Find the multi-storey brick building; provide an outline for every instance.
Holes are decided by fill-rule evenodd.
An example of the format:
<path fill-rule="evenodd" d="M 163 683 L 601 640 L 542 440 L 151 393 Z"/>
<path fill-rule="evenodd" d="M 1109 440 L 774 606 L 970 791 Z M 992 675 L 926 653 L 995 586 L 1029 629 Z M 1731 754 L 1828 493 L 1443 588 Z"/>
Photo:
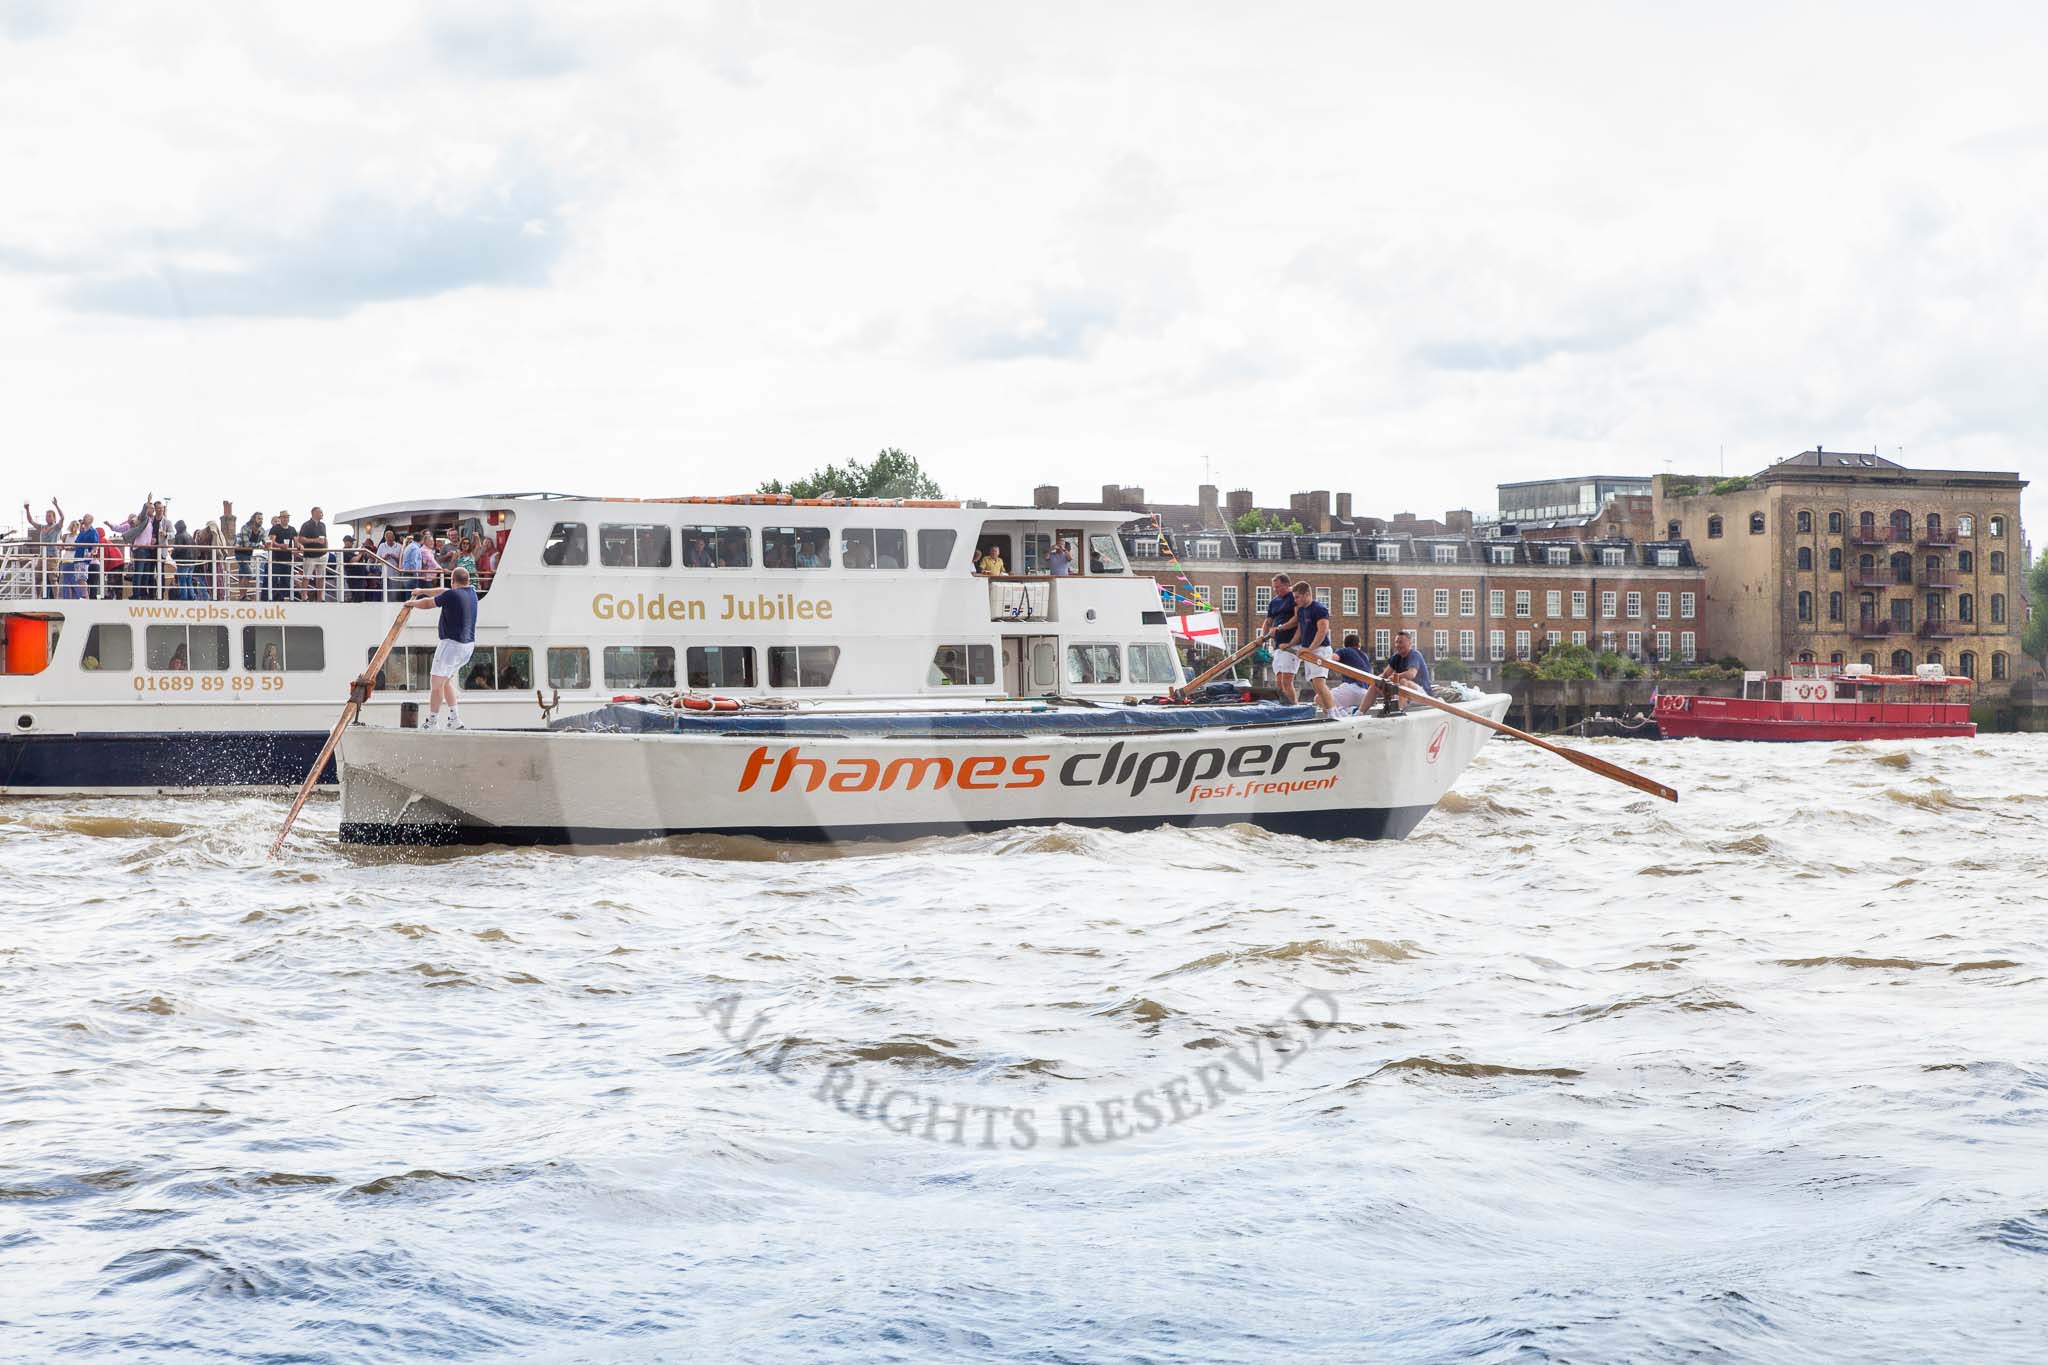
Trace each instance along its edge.
<path fill-rule="evenodd" d="M 1653 516 L 1668 536 L 1689 538 L 1699 551 L 1706 573 L 1705 624 L 1721 648 L 1755 667 L 1778 668 L 1791 659 L 1859 661 L 1890 672 L 1907 672 L 1917 663 L 1937 664 L 2001 691 L 2020 673 L 2023 581 L 2027 567 L 2020 530 L 2020 494 L 2026 483 L 2012 472 L 1913 470 L 1877 456 L 1813 450 L 1786 459 L 1748 479 L 1728 480 L 1670 475 L 1656 477 Z"/>
<path fill-rule="evenodd" d="M 1225 647 L 1234 648 L 1262 623 L 1275 573 L 1308 579 L 1332 612 L 1336 634 L 1355 631 L 1376 658 L 1387 654 L 1395 630 L 1412 629 L 1431 658 L 1458 657 L 1487 679 L 1508 659 L 1530 659 L 1546 645 L 1566 643 L 1679 664 L 1712 658 L 1702 613 L 1705 580 L 1683 540 L 1642 541 L 1603 533 L 1547 540 L 1473 535 L 1471 513 L 1454 510 L 1440 522 L 1411 517 L 1351 519 L 1346 495 L 1338 495 L 1343 517 L 1328 511 L 1329 493 L 1301 494 L 1287 509 L 1293 521 L 1328 528 L 1301 533 L 1234 533 L 1202 514 L 1217 506 L 1211 487 L 1197 505 L 1157 507 L 1163 533 L 1152 529 L 1152 509 L 1125 531 L 1133 566 L 1152 573 L 1166 590 L 1178 590 L 1175 558 L 1201 597 L 1221 612 Z M 1056 506 L 1056 490 L 1044 489 L 1039 500 Z M 1231 495 L 1251 510 L 1249 493 Z M 1127 499 L 1107 504 L 1141 510 Z"/>

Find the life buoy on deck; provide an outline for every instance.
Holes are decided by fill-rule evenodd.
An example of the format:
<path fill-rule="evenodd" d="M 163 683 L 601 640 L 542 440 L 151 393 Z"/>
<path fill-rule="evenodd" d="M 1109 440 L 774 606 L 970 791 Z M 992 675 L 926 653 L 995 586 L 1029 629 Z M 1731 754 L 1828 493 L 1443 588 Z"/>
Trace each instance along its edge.
<path fill-rule="evenodd" d="M 737 700 L 720 696 L 707 697 L 694 695 L 686 695 L 679 699 L 679 704 L 684 708 L 698 711 L 735 712 L 741 710 L 741 704 Z"/>

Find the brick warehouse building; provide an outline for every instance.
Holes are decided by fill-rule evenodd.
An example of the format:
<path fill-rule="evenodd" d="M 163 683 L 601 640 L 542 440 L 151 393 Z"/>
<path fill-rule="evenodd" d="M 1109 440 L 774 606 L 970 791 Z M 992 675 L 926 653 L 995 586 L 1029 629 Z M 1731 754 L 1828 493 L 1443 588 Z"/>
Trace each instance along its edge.
<path fill-rule="evenodd" d="M 1147 505 L 1141 490 L 1110 487 L 1099 506 L 1125 507 L 1148 518 L 1126 528 L 1125 540 L 1134 568 L 1151 573 L 1166 589 L 1179 586 L 1166 551 L 1170 547 L 1199 591 L 1222 614 L 1225 646 L 1233 649 L 1262 623 L 1274 573 L 1308 578 L 1332 612 L 1335 634 L 1356 631 L 1375 658 L 1385 657 L 1396 629 L 1413 628 L 1429 658 L 1459 657 L 1482 679 L 1492 678 L 1504 660 L 1531 658 L 1540 643 L 1566 643 L 1683 665 L 1713 657 L 1702 612 L 1705 579 L 1683 540 L 1645 541 L 1607 533 L 1617 528 L 1599 523 L 1553 539 L 1476 535 L 1470 512 L 1454 511 L 1438 522 L 1405 514 L 1389 519 L 1351 517 L 1350 496 L 1319 491 L 1297 495 L 1281 513 L 1308 528 L 1303 534 L 1232 532 L 1227 522 L 1253 509 L 1251 494 L 1241 489 L 1220 506 L 1213 486 L 1204 486 L 1195 505 Z M 1060 506 L 1056 488 L 1038 489 L 1038 506 Z M 1165 544 L 1149 527 L 1154 513 L 1164 526 Z"/>
<path fill-rule="evenodd" d="M 1706 570 L 1705 620 L 1720 646 L 1754 667 L 1776 670 L 1792 659 L 1859 662 L 1901 673 L 1920 663 L 1938 664 L 2000 693 L 2022 672 L 2023 586 L 2028 566 L 2020 529 L 2020 496 L 2026 482 L 2011 472 L 1914 470 L 1872 454 L 1830 452 L 1817 448 L 1786 459 L 1743 481 L 1659 474 L 1655 480 L 1653 523 L 1698 545 Z"/>

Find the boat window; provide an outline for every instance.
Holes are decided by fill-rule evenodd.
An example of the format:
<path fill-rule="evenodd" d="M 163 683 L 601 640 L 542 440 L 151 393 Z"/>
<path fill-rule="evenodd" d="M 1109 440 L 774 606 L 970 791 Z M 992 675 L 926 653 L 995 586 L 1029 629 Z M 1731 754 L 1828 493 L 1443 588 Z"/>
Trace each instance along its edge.
<path fill-rule="evenodd" d="M 123 624 L 96 624 L 88 629 L 80 666 L 86 670 L 129 671 L 133 668 L 132 634 L 130 626 Z"/>
<path fill-rule="evenodd" d="M 494 690 L 525 691 L 533 686 L 532 652 L 530 647 L 521 646 L 477 647 L 461 677 L 461 687 L 465 690 Z"/>
<path fill-rule="evenodd" d="M 1000 572 L 1007 574 L 1016 572 L 1017 562 L 1012 553 L 1011 536 L 1004 534 L 983 534 L 978 541 L 974 553 L 974 572 L 983 572 L 985 562 L 990 555 L 998 556 L 1002 565 Z"/>
<path fill-rule="evenodd" d="M 146 628 L 146 666 L 152 671 L 219 671 L 229 667 L 227 626 L 152 625 Z"/>
<path fill-rule="evenodd" d="M 750 646 L 693 646 L 686 649 L 687 685 L 693 689 L 726 687 L 749 688 L 756 687 L 754 649 Z"/>
<path fill-rule="evenodd" d="M 794 569 L 827 568 L 831 567 L 831 542 L 829 530 L 823 527 L 765 527 L 762 532 L 763 546 L 762 567 L 770 569 Z"/>
<path fill-rule="evenodd" d="M 1014 572 L 1029 575 L 1049 575 L 1051 571 L 1049 560 L 1053 542 L 1052 535 L 1044 533 L 1024 533 L 1020 536 L 1021 550 L 1021 559 L 1018 564 L 1011 566 Z"/>
<path fill-rule="evenodd" d="M 1120 573 L 1125 571 L 1125 564 L 1117 537 L 1109 533 L 1097 533 L 1089 535 L 1088 573 Z"/>
<path fill-rule="evenodd" d="M 957 532 L 950 529 L 920 529 L 917 534 L 918 568 L 926 570 L 943 570 L 948 569 L 957 539 Z"/>
<path fill-rule="evenodd" d="M 995 681 L 994 651 L 992 646 L 984 644 L 965 645 L 957 644 L 938 646 L 928 676 L 928 685 L 992 685 Z"/>
<path fill-rule="evenodd" d="M 242 629 L 243 668 L 254 671 L 318 671 L 324 668 L 324 641 L 322 629 L 318 627 L 278 627 L 249 626 Z"/>
<path fill-rule="evenodd" d="M 424 691 L 429 689 L 434 648 L 425 646 L 395 647 L 387 657 L 376 684 L 378 690 L 401 691 Z M 375 656 L 376 648 L 366 650 L 366 660 Z"/>
<path fill-rule="evenodd" d="M 671 566 L 671 541 L 669 528 L 665 525 L 610 523 L 600 525 L 600 561 L 602 565 L 612 567 L 643 567 L 666 568 Z"/>
<path fill-rule="evenodd" d="M 752 556 L 749 528 L 742 526 L 686 525 L 679 528 L 682 566 L 686 568 L 751 568 Z"/>
<path fill-rule="evenodd" d="M 1128 651 L 1130 682 L 1137 684 L 1177 685 L 1181 680 L 1179 670 L 1172 646 L 1164 643 L 1147 642 L 1130 644 Z"/>
<path fill-rule="evenodd" d="M 542 552 L 542 563 L 549 566 L 580 566 L 588 564 L 587 529 L 583 523 L 559 522 L 554 524 L 547 537 Z"/>
<path fill-rule="evenodd" d="M 1070 644 L 1067 651 L 1067 681 L 1071 684 L 1114 684 L 1122 681 L 1118 646 L 1111 644 Z"/>
<path fill-rule="evenodd" d="M 846 528 L 841 531 L 840 550 L 842 567 L 850 569 L 866 569 L 901 570 L 907 566 L 907 532 L 897 528 Z"/>
<path fill-rule="evenodd" d="M 552 647 L 547 650 L 548 686 L 553 689 L 565 688 L 580 689 L 590 686 L 589 650 L 585 647 Z"/>
<path fill-rule="evenodd" d="M 840 646 L 770 646 L 767 650 L 768 685 L 773 688 L 821 688 L 830 686 L 840 654 Z"/>
<path fill-rule="evenodd" d="M 616 688 L 672 688 L 675 684 L 675 650 L 667 646 L 609 646 L 603 650 L 604 685 Z"/>

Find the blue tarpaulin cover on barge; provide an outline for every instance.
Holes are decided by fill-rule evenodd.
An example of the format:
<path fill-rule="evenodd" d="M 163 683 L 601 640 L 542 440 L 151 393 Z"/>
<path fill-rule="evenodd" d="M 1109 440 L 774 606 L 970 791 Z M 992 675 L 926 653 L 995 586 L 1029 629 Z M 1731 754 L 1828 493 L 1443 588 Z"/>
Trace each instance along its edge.
<path fill-rule="evenodd" d="M 909 738 L 951 735 L 1044 734 L 1186 730 L 1271 725 L 1315 720 L 1317 708 L 1307 705 L 1257 704 L 1216 707 L 1164 706 L 1083 708 L 1051 707 L 1028 711 L 855 713 L 708 711 L 673 709 L 648 703 L 615 703 L 551 724 L 551 730 L 644 734 L 871 735 Z"/>

